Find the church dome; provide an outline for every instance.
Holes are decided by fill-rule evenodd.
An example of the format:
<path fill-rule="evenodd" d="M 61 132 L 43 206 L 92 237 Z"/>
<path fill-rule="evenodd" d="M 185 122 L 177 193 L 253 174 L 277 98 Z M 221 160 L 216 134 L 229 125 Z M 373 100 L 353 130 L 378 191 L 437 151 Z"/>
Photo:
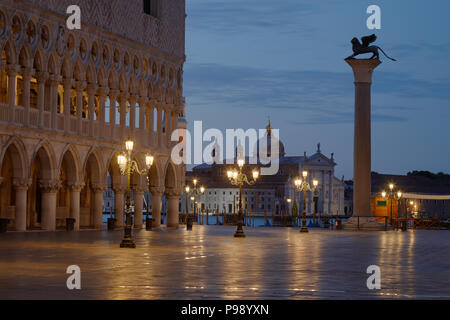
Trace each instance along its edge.
<path fill-rule="evenodd" d="M 261 149 L 261 154 L 266 155 L 268 157 L 281 158 L 285 156 L 285 151 L 284 144 L 278 139 L 274 137 L 273 136 L 273 135 L 271 123 L 269 120 L 269 124 L 266 128 L 266 132 L 264 137 L 258 140 L 258 142 L 256 145 L 256 154 L 259 159 L 260 151 Z M 272 141 L 273 139 L 275 143 L 278 143 L 278 150 L 275 149 L 277 148 L 272 148 Z"/>

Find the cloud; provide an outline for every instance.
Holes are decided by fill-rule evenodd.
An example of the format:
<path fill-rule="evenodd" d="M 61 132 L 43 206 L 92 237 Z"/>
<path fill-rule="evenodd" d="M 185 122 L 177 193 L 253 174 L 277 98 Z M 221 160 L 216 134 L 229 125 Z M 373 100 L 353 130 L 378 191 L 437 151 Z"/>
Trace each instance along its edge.
<path fill-rule="evenodd" d="M 301 3 L 297 0 L 287 0 L 279 1 L 275 7 L 273 0 L 216 0 L 212 1 L 208 0 L 201 0 L 188 2 L 188 9 L 189 27 L 198 30 L 205 30 L 212 31 L 216 34 L 221 33 L 227 34 L 234 33 L 242 34 L 247 32 L 267 30 L 273 31 L 294 32 L 301 30 L 306 33 L 310 32 L 314 29 L 302 23 L 302 18 L 312 13 L 315 6 L 307 3 Z"/>
<path fill-rule="evenodd" d="M 291 111 L 301 115 L 302 119 L 292 122 L 298 124 L 328 124 L 349 123 L 353 121 L 353 77 L 351 72 L 331 72 L 287 70 L 281 71 L 258 68 L 218 65 L 220 64 L 187 64 L 185 70 L 185 94 L 190 105 L 195 109 L 208 108 L 232 108 L 268 110 L 272 113 L 282 110 L 287 112 Z M 447 83 L 435 83 L 427 81 L 415 80 L 406 74 L 379 72 L 375 81 L 373 113 L 372 120 L 378 122 L 392 122 L 407 121 L 409 112 L 418 105 L 423 106 L 429 99 L 439 99 L 446 100 L 450 99 L 450 94 Z M 416 104 L 404 105 L 407 101 L 416 101 Z M 396 101 L 406 101 L 400 103 Z"/>

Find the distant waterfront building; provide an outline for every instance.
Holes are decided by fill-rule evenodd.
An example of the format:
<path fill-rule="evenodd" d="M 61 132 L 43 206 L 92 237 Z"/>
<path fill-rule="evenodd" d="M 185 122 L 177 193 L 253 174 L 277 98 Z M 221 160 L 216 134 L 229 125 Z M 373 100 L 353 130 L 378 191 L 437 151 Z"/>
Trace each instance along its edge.
<path fill-rule="evenodd" d="M 344 182 L 334 176 L 334 169 L 336 165 L 333 153 L 330 158 L 322 154 L 319 143 L 316 153 L 310 156 L 286 156 L 284 144 L 279 140 L 279 170 L 276 175 L 268 176 L 261 176 L 254 186 L 245 186 L 243 190 L 243 205 L 244 209 L 260 215 L 267 214 L 292 214 L 292 207 L 295 201 L 299 214 L 303 210 L 303 195 L 295 190 L 294 182 L 295 178 L 301 176 L 303 170 L 307 170 L 309 174 L 308 178 L 311 183 L 313 179 L 319 179 L 319 190 L 313 193 L 308 191 L 306 205 L 308 215 L 316 214 L 329 215 L 344 215 Z M 210 165 L 204 164 L 194 167 L 192 171 L 186 173 L 186 183 L 192 186 L 192 179 L 198 179 L 200 184 L 207 188 L 205 194 L 198 197 L 198 207 L 203 211 L 215 213 L 219 212 L 232 213 L 238 211 L 239 195 L 239 189 L 231 185 L 226 176 L 227 171 L 232 165 L 214 163 Z M 259 141 L 258 146 L 267 144 L 267 150 L 271 153 L 271 139 L 272 129 L 270 122 L 266 129 L 266 137 Z M 183 194 L 181 200 L 181 210 L 185 213 L 185 195 Z M 192 202 L 188 199 L 188 205 L 192 213 Z M 249 168 L 253 168 L 257 165 L 248 165 Z M 286 199 L 292 199 L 289 204 Z"/>
<path fill-rule="evenodd" d="M 395 189 L 401 190 L 403 194 L 401 199 L 392 201 L 392 217 L 415 217 L 434 218 L 432 217 L 446 218 L 450 218 L 450 175 L 437 175 L 427 172 L 414 172 L 407 175 L 394 175 L 380 174 L 372 172 L 372 189 L 371 210 L 373 215 L 380 217 L 386 216 L 390 217 L 391 213 L 391 205 L 390 200 L 384 198 L 380 195 L 383 190 L 387 191 L 388 183 L 394 183 Z"/>

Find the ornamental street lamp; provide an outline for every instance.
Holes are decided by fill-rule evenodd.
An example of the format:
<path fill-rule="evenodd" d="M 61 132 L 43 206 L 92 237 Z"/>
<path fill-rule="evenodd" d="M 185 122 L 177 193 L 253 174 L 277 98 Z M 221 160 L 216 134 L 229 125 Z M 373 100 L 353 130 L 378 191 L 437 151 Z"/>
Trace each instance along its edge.
<path fill-rule="evenodd" d="M 390 200 L 390 220 L 392 225 L 393 211 L 393 201 L 394 199 L 397 200 L 397 204 L 399 199 L 400 200 L 402 196 L 402 192 L 398 190 L 398 191 L 395 192 L 394 190 L 395 186 L 393 183 L 388 184 L 389 190 L 388 192 L 384 191 L 381 192 L 382 197 Z"/>
<path fill-rule="evenodd" d="M 255 170 L 252 171 L 252 180 L 250 181 L 247 176 L 247 175 L 242 172 L 245 163 L 245 159 L 240 159 L 236 162 L 238 162 L 239 171 L 237 170 L 231 170 L 227 171 L 227 176 L 231 184 L 235 186 L 239 186 L 240 191 L 239 196 L 239 209 L 237 229 L 233 237 L 245 237 L 243 229 L 243 217 L 242 194 L 242 188 L 244 184 L 254 185 L 259 176 L 259 171 Z"/>
<path fill-rule="evenodd" d="M 187 200 L 190 195 L 190 198 L 192 202 L 193 200 L 194 209 L 193 207 L 194 214 L 193 214 L 195 218 L 196 214 L 196 206 L 197 196 L 201 195 L 205 193 L 205 187 L 201 186 L 200 188 L 198 184 L 199 180 L 195 179 L 191 182 L 193 182 L 193 186 L 192 188 L 188 185 L 187 184 L 185 188 L 186 196 L 186 205 L 187 219 L 190 219 L 189 215 L 188 202 Z"/>
<path fill-rule="evenodd" d="M 300 230 L 300 232 L 304 232 L 304 233 L 308 232 L 308 229 L 306 225 L 306 192 L 308 191 L 313 192 L 317 189 L 319 182 L 315 179 L 313 180 L 313 184 L 312 188 L 311 185 L 306 180 L 308 176 L 308 171 L 304 170 L 302 173 L 303 178 L 304 179 L 300 178 L 295 179 L 295 183 L 294 181 L 296 187 L 299 192 L 303 192 L 303 209 L 302 226 Z"/>
<path fill-rule="evenodd" d="M 127 184 L 126 205 L 125 209 L 126 219 L 126 223 L 124 229 L 124 237 L 120 245 L 121 248 L 135 248 L 136 246 L 132 238 L 131 205 L 131 176 L 134 172 L 140 175 L 144 175 L 148 173 L 153 163 L 154 159 L 152 155 L 148 154 L 147 153 L 145 157 L 146 169 L 140 170 L 136 161 L 132 159 L 132 154 L 134 147 L 134 140 L 128 139 L 125 143 L 126 151 L 121 154 L 117 157 L 118 164 L 120 169 L 120 173 L 127 176 Z"/>

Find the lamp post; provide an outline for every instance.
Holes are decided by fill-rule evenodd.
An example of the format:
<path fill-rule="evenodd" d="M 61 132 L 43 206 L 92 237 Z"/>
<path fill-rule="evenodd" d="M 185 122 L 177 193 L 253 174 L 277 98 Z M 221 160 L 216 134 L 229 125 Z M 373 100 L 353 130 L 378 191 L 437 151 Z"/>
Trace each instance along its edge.
<path fill-rule="evenodd" d="M 391 182 L 388 186 L 389 191 L 388 192 L 384 191 L 381 192 L 382 197 L 390 200 L 390 222 L 392 225 L 393 211 L 393 200 L 400 200 L 402 196 L 402 192 L 398 190 L 397 192 L 394 191 L 395 185 L 392 183 Z"/>
<path fill-rule="evenodd" d="M 296 187 L 299 192 L 303 192 L 303 209 L 302 226 L 300 230 L 300 232 L 304 233 L 308 232 L 308 229 L 306 225 L 306 192 L 309 191 L 314 191 L 317 189 L 319 182 L 315 179 L 313 180 L 313 184 L 312 188 L 311 185 L 306 180 L 308 176 L 308 171 L 304 170 L 303 170 L 302 174 L 303 178 L 304 179 L 300 178 L 295 179 L 295 183 L 294 181 Z"/>
<path fill-rule="evenodd" d="M 243 229 L 243 217 L 242 194 L 242 188 L 244 184 L 254 185 L 259 176 L 259 171 L 255 170 L 252 171 L 252 180 L 248 179 L 247 175 L 242 172 L 245 163 L 245 159 L 238 159 L 238 164 L 239 170 L 231 170 L 227 171 L 227 176 L 231 184 L 235 186 L 239 186 L 240 193 L 239 194 L 239 208 L 237 229 L 233 237 L 245 237 Z"/>
<path fill-rule="evenodd" d="M 128 139 L 125 143 L 125 147 L 126 151 L 119 155 L 117 159 L 121 174 L 127 176 L 127 182 L 126 205 L 125 209 L 126 219 L 126 223 L 124 229 L 124 237 L 120 245 L 121 248 L 135 248 L 136 246 L 132 237 L 131 206 L 131 175 L 134 173 L 141 175 L 147 174 L 152 166 L 154 158 L 152 155 L 148 154 L 147 153 L 145 157 L 146 169 L 140 170 L 136 161 L 132 159 L 132 154 L 134 147 L 134 140 Z"/>
<path fill-rule="evenodd" d="M 186 196 L 186 208 L 188 215 L 189 216 L 187 204 L 187 200 L 188 196 L 191 196 L 191 200 L 195 201 L 194 202 L 194 218 L 196 215 L 196 206 L 197 196 L 204 194 L 205 190 L 205 187 L 201 186 L 199 187 L 197 178 L 192 181 L 193 182 L 193 186 L 192 188 L 188 185 L 187 184 L 185 188 Z"/>

